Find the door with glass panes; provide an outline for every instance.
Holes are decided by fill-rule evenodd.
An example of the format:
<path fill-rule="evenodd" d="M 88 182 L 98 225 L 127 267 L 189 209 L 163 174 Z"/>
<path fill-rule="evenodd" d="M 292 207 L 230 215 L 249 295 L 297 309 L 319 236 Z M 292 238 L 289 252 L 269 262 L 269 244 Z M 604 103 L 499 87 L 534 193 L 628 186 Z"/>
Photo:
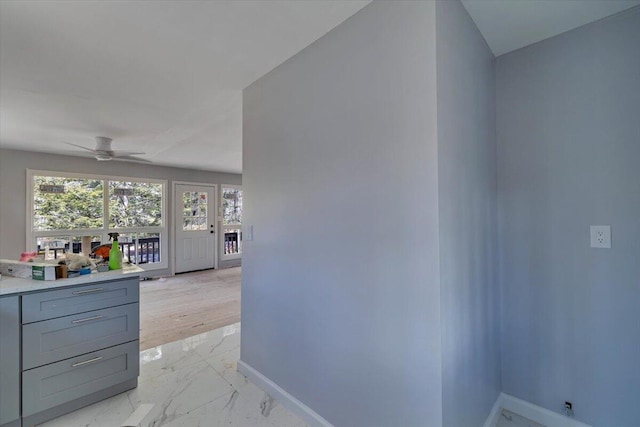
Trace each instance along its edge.
<path fill-rule="evenodd" d="M 175 254 L 175 273 L 179 273 L 214 268 L 216 256 L 216 236 L 215 232 L 216 216 L 215 204 L 216 196 L 216 186 L 177 184 L 175 188 L 174 202 L 175 206 Z"/>

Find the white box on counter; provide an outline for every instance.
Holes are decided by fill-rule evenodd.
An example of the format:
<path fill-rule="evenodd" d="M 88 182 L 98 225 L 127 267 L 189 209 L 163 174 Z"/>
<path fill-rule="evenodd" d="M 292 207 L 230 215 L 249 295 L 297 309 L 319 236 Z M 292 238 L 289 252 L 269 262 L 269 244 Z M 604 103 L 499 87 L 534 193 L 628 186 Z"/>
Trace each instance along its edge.
<path fill-rule="evenodd" d="M 22 262 L 15 260 L 0 259 L 0 274 L 6 276 L 30 279 L 32 278 L 32 269 L 33 263 Z"/>
<path fill-rule="evenodd" d="M 44 263 L 23 262 L 15 260 L 0 259 L 0 274 L 6 276 L 37 280 L 56 280 L 56 265 Z"/>

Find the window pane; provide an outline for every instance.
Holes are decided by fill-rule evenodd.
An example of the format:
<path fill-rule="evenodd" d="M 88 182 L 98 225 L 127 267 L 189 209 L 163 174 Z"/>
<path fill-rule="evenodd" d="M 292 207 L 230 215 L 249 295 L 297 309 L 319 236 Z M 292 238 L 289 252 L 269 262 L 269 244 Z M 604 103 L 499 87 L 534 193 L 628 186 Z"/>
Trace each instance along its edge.
<path fill-rule="evenodd" d="M 135 244 L 136 234 L 120 234 L 118 237 L 118 241 L 123 257 L 123 263 L 130 262 L 135 264 L 137 260 L 136 251 L 136 242 Z M 112 244 L 112 240 L 107 243 Z"/>
<path fill-rule="evenodd" d="M 241 231 L 240 229 L 229 228 L 225 229 L 224 236 L 224 255 L 241 254 L 242 252 L 242 246 Z"/>
<path fill-rule="evenodd" d="M 86 255 L 90 255 L 93 249 L 101 245 L 101 236 L 53 236 L 51 237 L 36 237 L 36 246 L 38 254 L 46 256 L 48 250 L 50 260 L 59 258 L 66 253 L 82 253 Z"/>
<path fill-rule="evenodd" d="M 223 224 L 226 225 L 240 225 L 242 222 L 242 190 L 233 188 L 223 188 L 222 191 L 223 195 L 222 199 L 223 205 Z"/>
<path fill-rule="evenodd" d="M 86 255 L 90 255 L 93 249 L 101 245 L 101 236 L 72 236 L 71 238 L 72 242 L 71 246 L 67 252 L 77 253 L 81 252 Z"/>
<path fill-rule="evenodd" d="M 114 181 L 109 181 L 109 228 L 116 228 L 162 226 L 162 184 L 138 182 Z"/>
<path fill-rule="evenodd" d="M 34 231 L 59 230 L 90 229 L 98 229 L 103 227 L 104 206 L 103 201 L 103 180 L 34 176 Z"/>
<path fill-rule="evenodd" d="M 160 233 L 138 233 L 136 234 L 121 234 L 118 239 L 121 250 L 123 254 L 123 260 L 136 264 L 158 263 L 161 261 L 160 256 Z"/>
<path fill-rule="evenodd" d="M 160 262 L 160 246 L 161 242 L 159 233 L 140 233 L 138 236 L 138 257 L 137 264 L 156 263 Z"/>
<path fill-rule="evenodd" d="M 52 236 L 50 237 L 40 237 L 36 238 L 37 249 L 38 255 L 45 256 L 45 260 L 48 255 L 48 259 L 56 259 L 62 256 L 65 252 L 69 251 L 69 246 L 70 236 Z"/>

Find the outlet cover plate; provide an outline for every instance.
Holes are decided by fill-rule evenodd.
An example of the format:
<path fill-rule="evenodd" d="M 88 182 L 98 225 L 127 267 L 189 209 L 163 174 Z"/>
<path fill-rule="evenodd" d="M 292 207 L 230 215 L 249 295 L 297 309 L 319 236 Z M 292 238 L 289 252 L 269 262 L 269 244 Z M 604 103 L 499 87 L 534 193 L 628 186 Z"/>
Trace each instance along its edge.
<path fill-rule="evenodd" d="M 611 227 L 608 225 L 591 225 L 590 228 L 590 234 L 591 248 L 611 248 Z"/>

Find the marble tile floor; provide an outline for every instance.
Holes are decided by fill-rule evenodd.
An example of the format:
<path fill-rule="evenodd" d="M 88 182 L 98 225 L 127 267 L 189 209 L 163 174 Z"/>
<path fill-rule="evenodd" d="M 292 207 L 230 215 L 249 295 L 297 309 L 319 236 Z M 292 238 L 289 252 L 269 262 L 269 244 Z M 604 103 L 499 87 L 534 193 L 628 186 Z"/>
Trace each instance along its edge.
<path fill-rule="evenodd" d="M 215 427 L 222 426 L 259 427 L 303 427 L 307 424 L 235 370 L 240 354 L 240 322 L 232 325 L 145 350 L 140 353 L 140 369 L 139 384 L 137 388 L 42 424 L 41 427 L 119 427 L 132 416 L 135 410 L 146 404 L 154 405 L 138 426 L 143 427 Z"/>

